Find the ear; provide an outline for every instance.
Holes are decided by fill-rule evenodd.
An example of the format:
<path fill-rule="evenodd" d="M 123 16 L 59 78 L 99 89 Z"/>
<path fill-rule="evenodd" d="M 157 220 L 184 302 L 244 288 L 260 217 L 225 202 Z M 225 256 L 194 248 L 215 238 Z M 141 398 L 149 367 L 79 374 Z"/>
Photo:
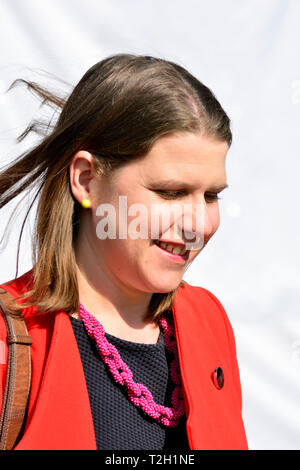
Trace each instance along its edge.
<path fill-rule="evenodd" d="M 94 158 L 92 154 L 83 150 L 79 150 L 74 156 L 70 164 L 69 169 L 69 173 L 70 185 L 72 193 L 74 197 L 79 203 L 86 198 L 90 199 L 90 184 L 93 177 L 94 177 L 95 171 L 93 159 Z"/>

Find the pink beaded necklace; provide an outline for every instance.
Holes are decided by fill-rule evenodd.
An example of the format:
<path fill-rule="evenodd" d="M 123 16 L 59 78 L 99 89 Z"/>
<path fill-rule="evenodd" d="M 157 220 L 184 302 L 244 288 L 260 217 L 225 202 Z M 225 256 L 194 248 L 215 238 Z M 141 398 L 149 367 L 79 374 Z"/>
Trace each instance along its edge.
<path fill-rule="evenodd" d="M 133 379 L 133 375 L 129 367 L 122 360 L 117 349 L 106 339 L 104 328 L 98 320 L 84 308 L 80 302 L 80 315 L 89 336 L 95 340 L 100 354 L 103 360 L 108 366 L 116 382 L 122 385 L 126 386 L 129 398 L 134 405 L 141 409 L 148 415 L 160 423 L 168 427 L 175 427 L 184 413 L 184 406 L 177 349 L 174 330 L 164 317 L 159 320 L 163 330 L 166 349 L 174 354 L 174 358 L 170 366 L 170 372 L 171 378 L 175 386 L 171 399 L 173 407 L 165 407 L 154 402 L 153 396 L 147 387 L 142 384 L 135 383 Z"/>

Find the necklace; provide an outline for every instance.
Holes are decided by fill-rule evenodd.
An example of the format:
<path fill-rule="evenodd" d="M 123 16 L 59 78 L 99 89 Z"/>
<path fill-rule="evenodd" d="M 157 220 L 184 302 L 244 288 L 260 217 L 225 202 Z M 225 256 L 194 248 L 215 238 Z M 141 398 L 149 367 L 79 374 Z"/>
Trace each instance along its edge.
<path fill-rule="evenodd" d="M 179 422 L 184 413 L 184 403 L 183 399 L 177 348 L 174 328 L 164 317 L 159 320 L 162 327 L 166 349 L 174 354 L 174 358 L 170 366 L 170 375 L 175 387 L 171 397 L 172 407 L 165 407 L 154 402 L 153 396 L 148 388 L 142 384 L 134 382 L 133 378 L 133 374 L 130 369 L 122 359 L 117 349 L 106 339 L 104 327 L 95 317 L 86 310 L 84 306 L 80 302 L 80 316 L 87 332 L 90 337 L 95 340 L 100 354 L 103 360 L 107 365 L 116 382 L 127 388 L 128 396 L 133 404 L 144 411 L 149 416 L 160 423 L 168 427 L 175 427 Z"/>

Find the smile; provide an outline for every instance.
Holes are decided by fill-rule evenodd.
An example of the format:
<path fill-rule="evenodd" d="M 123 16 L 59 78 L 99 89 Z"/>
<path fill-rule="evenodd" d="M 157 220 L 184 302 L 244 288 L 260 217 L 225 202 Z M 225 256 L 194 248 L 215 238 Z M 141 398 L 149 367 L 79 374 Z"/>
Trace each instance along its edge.
<path fill-rule="evenodd" d="M 176 245 L 168 244 L 164 242 L 161 242 L 157 240 L 153 242 L 163 249 L 171 253 L 179 255 L 184 255 L 188 251 L 186 248 L 177 246 Z"/>

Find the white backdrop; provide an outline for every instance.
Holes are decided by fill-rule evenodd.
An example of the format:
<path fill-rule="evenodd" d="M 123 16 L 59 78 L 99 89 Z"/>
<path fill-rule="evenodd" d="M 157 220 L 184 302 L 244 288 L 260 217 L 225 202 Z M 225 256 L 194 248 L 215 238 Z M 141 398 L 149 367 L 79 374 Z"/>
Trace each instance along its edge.
<path fill-rule="evenodd" d="M 30 78 L 52 87 L 54 83 L 38 72 L 42 70 L 54 74 L 72 85 L 76 84 L 86 70 L 93 64 L 111 54 L 123 52 L 153 55 L 172 60 L 186 67 L 214 91 L 232 120 L 234 142 L 227 158 L 227 174 L 229 186 L 220 202 L 221 227 L 183 277 L 193 285 L 200 285 L 212 291 L 224 305 L 235 332 L 243 393 L 243 415 L 250 449 L 300 449 L 300 387 L 299 248 L 299 180 L 300 68 L 300 35 L 299 30 L 300 4 L 298 0 L 213 0 L 209 2 L 202 0 L 84 0 L 0 0 L 0 164 L 4 164 L 30 146 L 33 140 L 29 138 L 22 144 L 16 146 L 15 139 L 39 110 L 39 103 L 24 89 L 15 89 L 6 95 L 5 91 L 15 78 Z M 15 275 L 16 244 L 10 243 L 0 255 L 0 283 L 10 279 Z M 19 275 L 31 268 L 30 243 L 27 230 L 22 247 Z M 6 208 L 0 212 L 1 228 L 6 223 L 10 212 Z M 12 228 L 19 229 L 21 219 L 17 219 Z M 20 205 L 20 217 L 24 208 Z"/>

